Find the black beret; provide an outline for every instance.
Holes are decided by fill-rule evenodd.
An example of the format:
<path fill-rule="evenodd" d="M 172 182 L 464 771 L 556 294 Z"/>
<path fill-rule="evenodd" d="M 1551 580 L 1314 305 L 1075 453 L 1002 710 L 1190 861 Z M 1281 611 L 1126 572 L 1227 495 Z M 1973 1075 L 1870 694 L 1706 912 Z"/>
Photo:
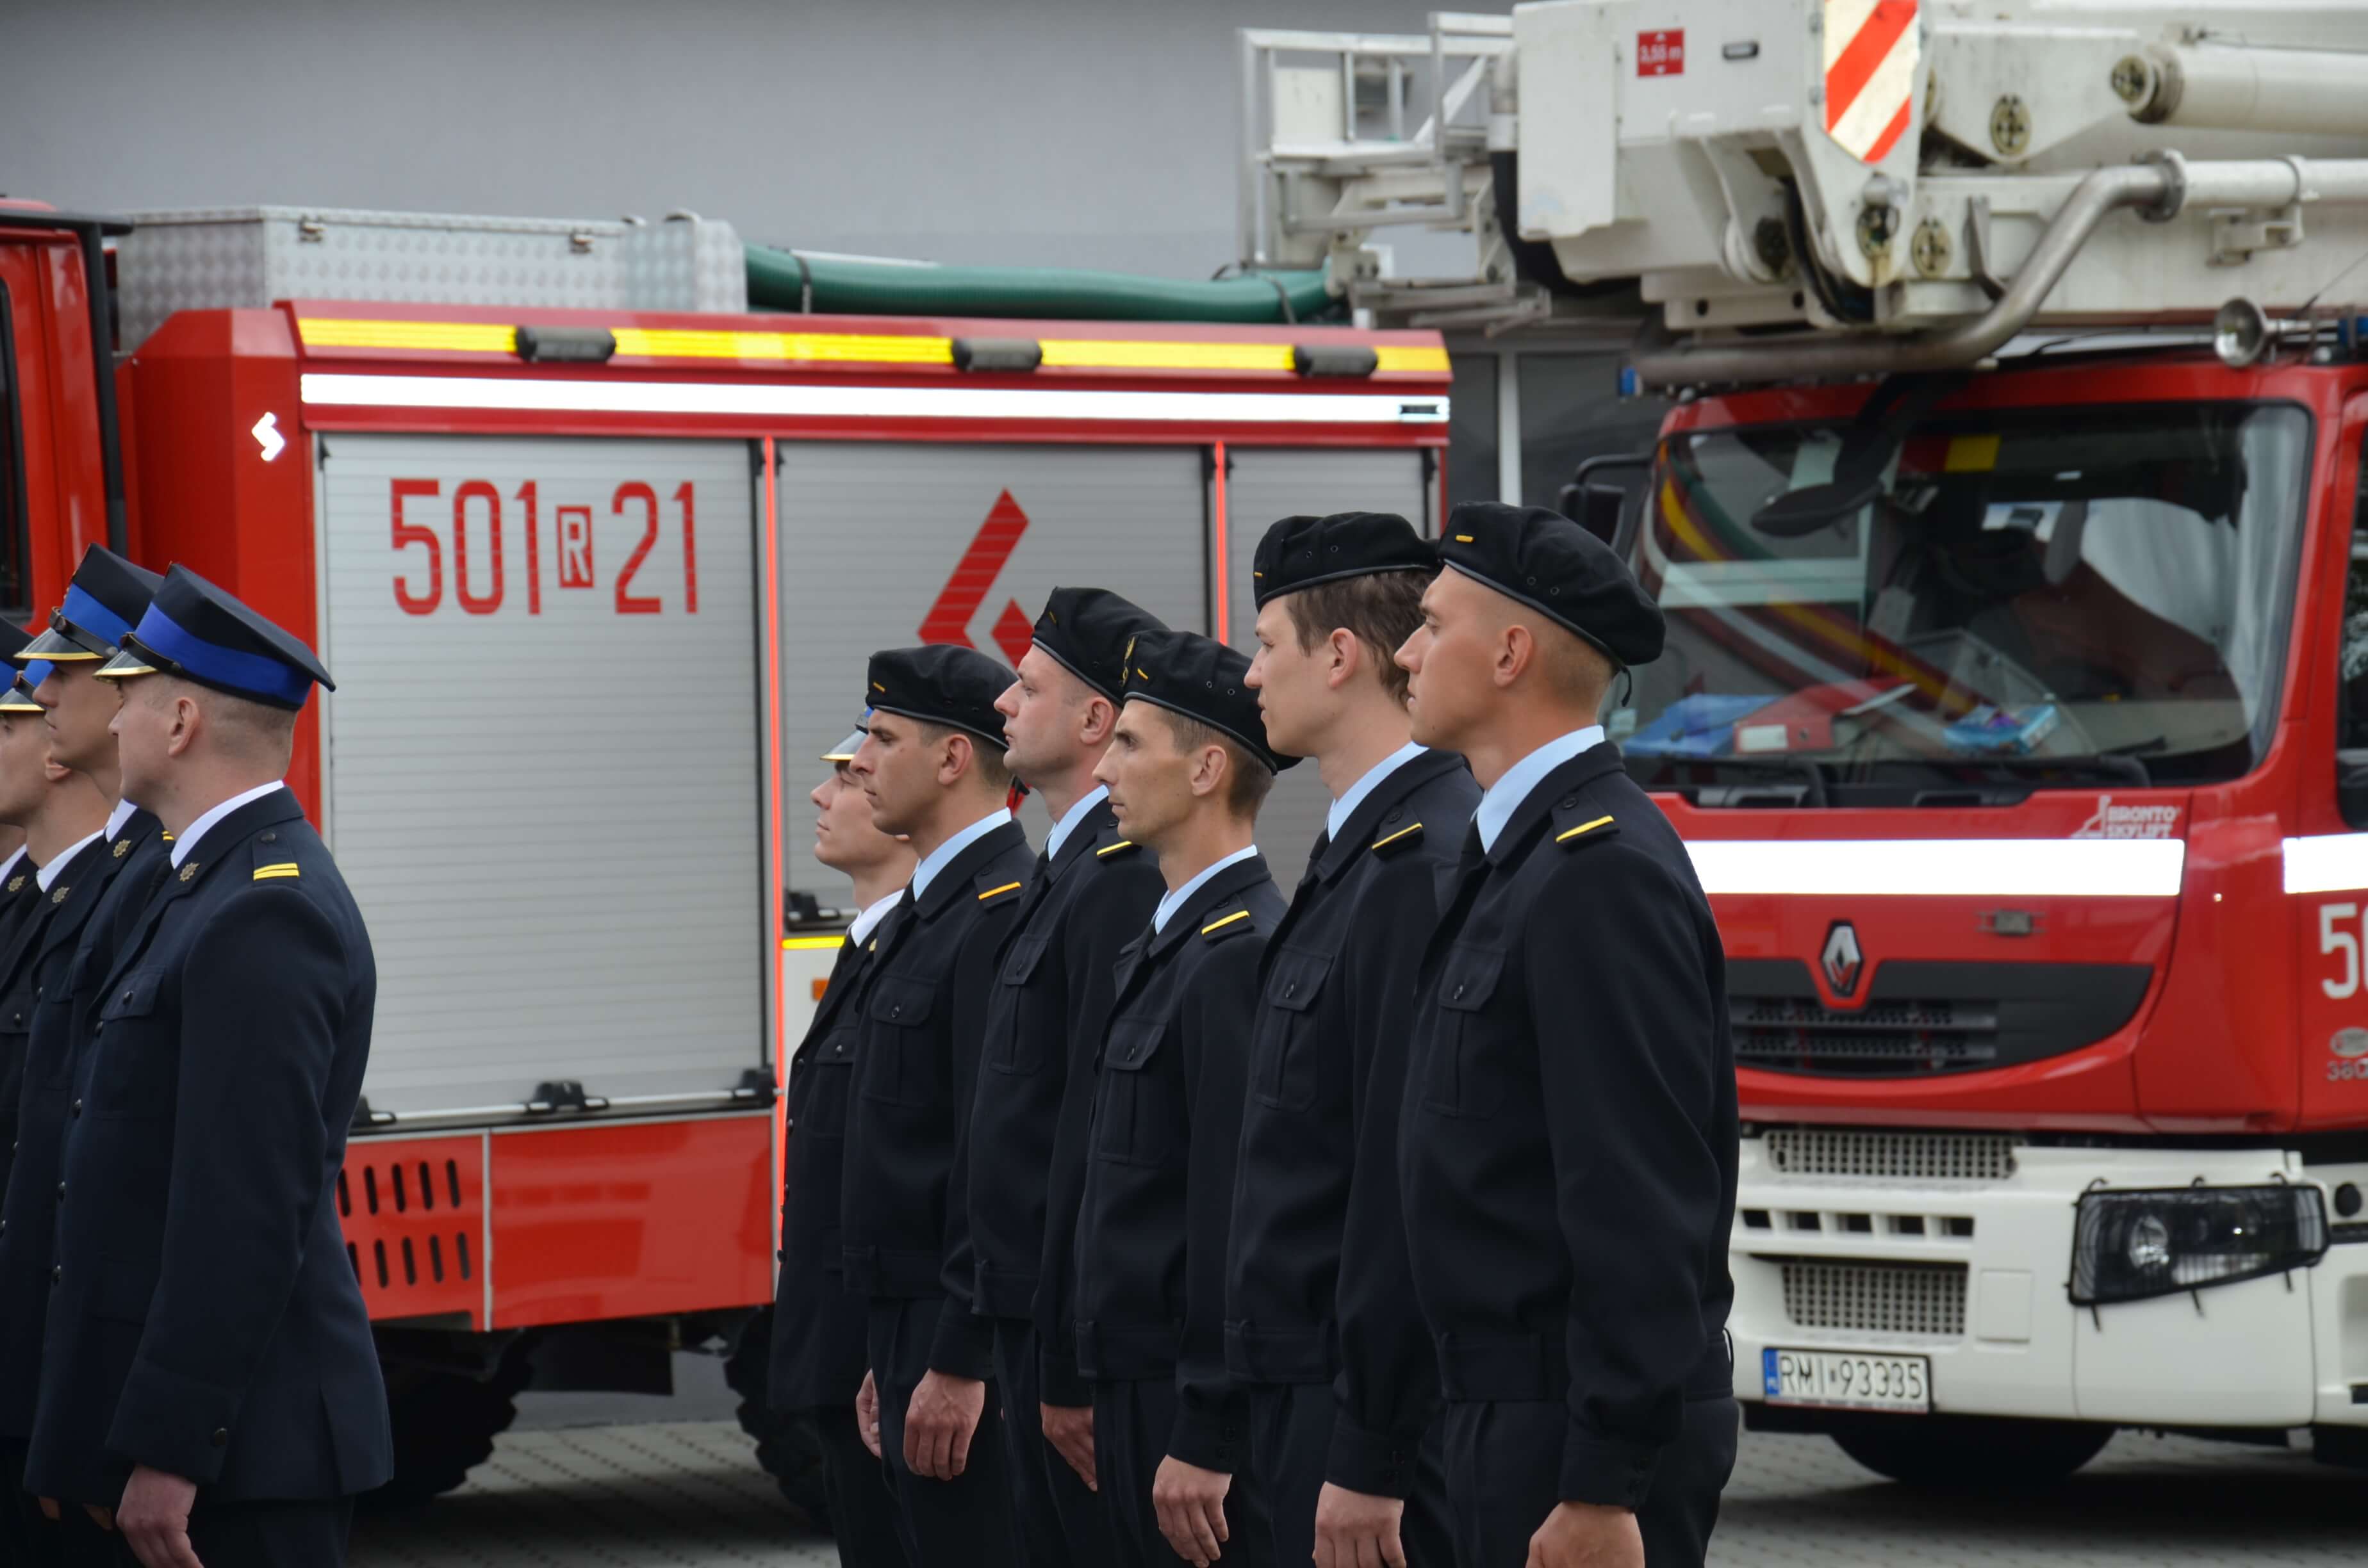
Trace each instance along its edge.
<path fill-rule="evenodd" d="M 1554 510 L 1494 503 L 1464 503 L 1452 510 L 1440 549 L 1443 564 L 1541 612 L 1601 651 L 1620 668 L 1649 663 L 1660 655 L 1665 631 L 1662 614 L 1619 556 L 1595 535 Z"/>
<path fill-rule="evenodd" d="M 1114 702 L 1121 700 L 1127 653 L 1140 634 L 1166 630 L 1156 618 L 1117 594 L 1095 587 L 1055 587 L 1031 631 L 1034 645 L 1085 683 Z"/>
<path fill-rule="evenodd" d="M 920 721 L 961 729 L 1001 749 L 1005 746 L 1004 720 L 994 705 L 1014 678 L 1010 670 L 992 657 L 960 645 L 936 644 L 876 652 L 870 660 L 865 696 L 868 707 Z"/>
<path fill-rule="evenodd" d="M 335 681 L 308 645 L 225 591 L 181 565 L 173 566 L 135 625 L 121 640 L 122 649 L 95 673 L 103 679 L 131 679 L 163 671 L 226 693 L 288 710 L 301 710 L 315 684 L 334 690 Z"/>
<path fill-rule="evenodd" d="M 1436 544 L 1421 538 L 1411 524 L 1395 513 L 1343 512 L 1323 517 L 1293 516 L 1276 521 L 1261 538 L 1254 558 L 1254 597 L 1260 608 L 1273 597 L 1325 583 L 1360 575 L 1395 571 L 1435 571 L 1440 563 Z"/>
<path fill-rule="evenodd" d="M 1185 631 L 1160 631 L 1141 636 L 1128 662 L 1124 698 L 1152 703 L 1206 725 L 1237 742 L 1271 772 L 1279 773 L 1301 759 L 1278 755 L 1268 744 L 1257 691 L 1245 684 L 1250 660 L 1245 655 L 1213 640 Z"/>

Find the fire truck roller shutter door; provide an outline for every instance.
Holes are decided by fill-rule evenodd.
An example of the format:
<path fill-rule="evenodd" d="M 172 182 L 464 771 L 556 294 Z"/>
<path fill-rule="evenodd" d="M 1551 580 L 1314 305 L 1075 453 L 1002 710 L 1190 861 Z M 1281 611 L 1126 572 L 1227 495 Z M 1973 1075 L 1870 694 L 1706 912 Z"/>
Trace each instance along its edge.
<path fill-rule="evenodd" d="M 378 1027 L 366 1091 L 374 1108 L 410 1113 L 521 1102 L 543 1081 L 572 1080 L 606 1097 L 729 1090 L 762 1061 L 766 944 L 757 716 L 755 536 L 761 491 L 745 442 L 331 435 L 321 475 L 323 653 L 341 682 L 324 711 L 324 812 L 331 841 L 371 928 L 381 971 Z"/>
<path fill-rule="evenodd" d="M 825 744 L 844 729 L 849 684 L 869 650 L 914 642 L 962 642 L 1010 665 L 1028 650 L 1034 619 L 1056 585 L 1106 585 L 1177 629 L 1202 629 L 1206 617 L 1201 448 L 780 442 L 779 487 L 783 734 Z M 784 872 L 791 888 L 823 890 L 825 904 L 848 902 L 846 881 L 815 862 L 802 796 L 792 794 L 783 832 Z M 1021 815 L 1031 841 L 1042 844 L 1050 823 L 1033 803 Z"/>

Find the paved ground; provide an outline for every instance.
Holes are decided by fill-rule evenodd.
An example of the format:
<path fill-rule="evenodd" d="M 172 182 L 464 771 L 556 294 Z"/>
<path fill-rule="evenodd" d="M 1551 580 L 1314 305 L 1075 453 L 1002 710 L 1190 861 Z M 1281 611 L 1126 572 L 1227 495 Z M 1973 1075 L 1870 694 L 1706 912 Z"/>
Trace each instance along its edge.
<path fill-rule="evenodd" d="M 2357 1564 L 2368 1551 L 2368 1478 L 2315 1466 L 2303 1455 L 2146 1436 L 2123 1436 L 2059 1493 L 2013 1503 L 1938 1500 L 1876 1480 L 1821 1438 L 1748 1436 L 1712 1557 L 1725 1568 L 1797 1563 L 1829 1568 L 2043 1563 L 2057 1568 L 2101 1564 Z M 366 1519 L 358 1532 L 354 1568 L 712 1568 L 752 1562 L 791 1568 L 837 1562 L 827 1544 L 799 1533 L 728 1414 L 727 1395 L 697 1369 L 675 1400 L 538 1395 L 522 1402 L 521 1423 L 464 1489 L 411 1515 Z"/>

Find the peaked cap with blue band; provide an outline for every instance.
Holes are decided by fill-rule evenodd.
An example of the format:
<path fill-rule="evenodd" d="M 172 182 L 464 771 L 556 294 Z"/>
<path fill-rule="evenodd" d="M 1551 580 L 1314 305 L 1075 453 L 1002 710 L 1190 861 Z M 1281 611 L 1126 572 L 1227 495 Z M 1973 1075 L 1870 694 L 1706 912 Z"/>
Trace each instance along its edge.
<path fill-rule="evenodd" d="M 867 708 L 853 732 L 833 748 L 821 754 L 819 759 L 835 764 L 851 763 L 868 732 L 872 710 Z"/>
<path fill-rule="evenodd" d="M 1250 660 L 1239 652 L 1206 637 L 1185 631 L 1148 632 L 1137 640 L 1129 659 L 1124 698 L 1152 703 L 1217 731 L 1247 749 L 1254 759 L 1273 774 L 1287 769 L 1302 759 L 1279 754 L 1268 742 L 1257 690 L 1246 685 Z"/>
<path fill-rule="evenodd" d="M 51 666 L 46 661 L 36 661 L 18 674 L 12 673 L 11 684 L 0 691 L 0 712 L 41 713 L 45 711 L 30 694 L 49 674 Z M 0 656 L 12 657 L 32 636 L 10 622 L 0 621 Z"/>
<path fill-rule="evenodd" d="M 59 607 L 51 614 L 47 630 L 7 656 L 21 665 L 40 659 L 57 663 L 78 663 L 110 659 L 120 649 L 124 638 L 142 617 L 164 579 L 100 545 L 88 547 Z"/>
<path fill-rule="evenodd" d="M 184 566 L 174 565 L 138 623 L 125 637 L 122 651 L 96 672 L 102 678 L 121 680 L 162 673 L 179 676 L 228 694 L 284 710 L 301 710 L 314 682 L 333 691 L 336 684 L 308 645 Z"/>

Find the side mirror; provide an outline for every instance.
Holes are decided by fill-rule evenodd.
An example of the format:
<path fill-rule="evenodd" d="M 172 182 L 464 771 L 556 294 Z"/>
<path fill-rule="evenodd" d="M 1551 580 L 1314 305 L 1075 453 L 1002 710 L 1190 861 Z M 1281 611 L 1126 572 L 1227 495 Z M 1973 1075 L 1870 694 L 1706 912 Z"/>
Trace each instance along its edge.
<path fill-rule="evenodd" d="M 2355 828 L 2368 829 L 2368 749 L 2340 749 L 2336 753 L 2336 791 L 2339 812 L 2347 824 Z"/>
<path fill-rule="evenodd" d="M 1632 497 L 1628 488 L 1618 483 L 1597 482 L 1592 476 L 1606 471 L 1650 469 L 1654 454 L 1645 452 L 1599 455 L 1580 463 L 1571 482 L 1561 487 L 1556 509 L 1613 549 L 1624 551 L 1625 540 L 1621 536 Z"/>

